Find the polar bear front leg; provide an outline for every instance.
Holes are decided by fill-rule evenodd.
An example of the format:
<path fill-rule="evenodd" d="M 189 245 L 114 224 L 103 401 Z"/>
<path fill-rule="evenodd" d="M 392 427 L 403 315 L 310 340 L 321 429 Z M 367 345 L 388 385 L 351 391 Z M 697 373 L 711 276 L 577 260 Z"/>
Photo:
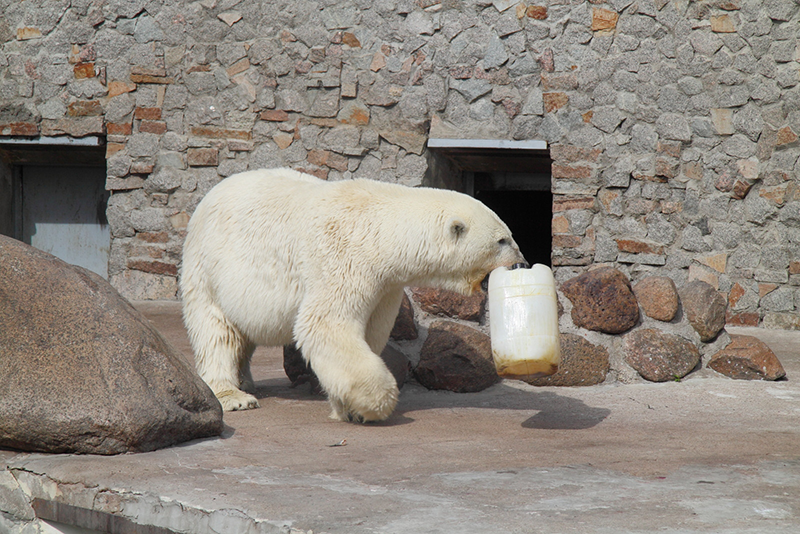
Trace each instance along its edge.
<path fill-rule="evenodd" d="M 314 371 L 327 395 L 333 411 L 330 417 L 344 421 L 368 422 L 386 420 L 397 404 L 399 393 L 395 379 L 381 358 L 371 350 L 364 337 L 364 326 L 352 320 L 339 317 L 301 317 L 296 332 L 297 342 Z"/>
<path fill-rule="evenodd" d="M 255 390 L 250 370 L 250 360 L 255 347 L 225 318 L 221 310 L 211 301 L 200 303 L 184 294 L 184 319 L 195 356 L 196 368 L 200 376 L 209 386 L 219 401 L 224 411 L 244 410 L 258 408 L 259 404 L 254 395 L 241 390 L 245 389 L 251 392 Z"/>

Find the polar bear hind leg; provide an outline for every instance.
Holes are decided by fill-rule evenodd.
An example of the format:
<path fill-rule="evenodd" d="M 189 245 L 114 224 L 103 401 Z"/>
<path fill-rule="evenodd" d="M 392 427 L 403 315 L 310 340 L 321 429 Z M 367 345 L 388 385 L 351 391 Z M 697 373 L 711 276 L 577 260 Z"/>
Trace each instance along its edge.
<path fill-rule="evenodd" d="M 238 329 L 226 319 L 221 309 L 214 303 L 193 293 L 184 293 L 184 319 L 195 356 L 196 367 L 199 375 L 209 386 L 219 401 L 224 411 L 246 410 L 260 407 L 257 399 L 251 394 L 255 389 L 250 369 L 250 362 L 255 346 L 240 333 Z"/>

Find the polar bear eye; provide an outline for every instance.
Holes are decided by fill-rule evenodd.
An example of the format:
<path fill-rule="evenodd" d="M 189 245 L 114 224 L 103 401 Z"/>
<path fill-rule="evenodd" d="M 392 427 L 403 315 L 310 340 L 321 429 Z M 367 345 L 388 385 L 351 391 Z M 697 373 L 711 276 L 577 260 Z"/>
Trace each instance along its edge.
<path fill-rule="evenodd" d="M 505 238 L 503 238 L 498 241 L 498 244 L 502 246 L 506 246 L 509 245 L 509 240 Z"/>

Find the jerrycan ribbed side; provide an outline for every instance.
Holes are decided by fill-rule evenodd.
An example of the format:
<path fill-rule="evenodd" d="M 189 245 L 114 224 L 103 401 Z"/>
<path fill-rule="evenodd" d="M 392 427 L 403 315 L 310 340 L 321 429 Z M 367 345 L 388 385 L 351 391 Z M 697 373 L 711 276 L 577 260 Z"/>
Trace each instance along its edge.
<path fill-rule="evenodd" d="M 524 264 L 517 264 L 510 269 L 503 267 L 496 269 L 490 274 L 488 294 L 489 304 L 491 341 L 493 356 L 498 375 L 514 379 L 534 378 L 555 374 L 560 362 L 560 350 L 557 300 L 554 277 L 549 267 L 538 263 L 529 268 Z"/>

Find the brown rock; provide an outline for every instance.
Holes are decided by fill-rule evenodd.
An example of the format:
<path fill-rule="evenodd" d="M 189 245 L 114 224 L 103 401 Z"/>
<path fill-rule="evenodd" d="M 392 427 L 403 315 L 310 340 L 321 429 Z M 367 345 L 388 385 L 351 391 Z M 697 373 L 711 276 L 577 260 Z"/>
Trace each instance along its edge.
<path fill-rule="evenodd" d="M 0 236 L 0 344 L 0 446 L 31 451 L 66 453 L 112 454 L 153 450 L 196 438 L 218 435 L 223 429 L 221 407 L 211 391 L 179 352 L 167 343 L 146 318 L 121 297 L 104 279 L 82 268 L 70 265 L 50 255 L 7 237 Z"/>
<path fill-rule="evenodd" d="M 682 378 L 694 369 L 700 361 L 701 355 L 693 343 L 681 337 L 665 333 L 655 329 L 638 329 L 624 337 L 625 360 L 632 367 L 645 379 L 655 382 L 662 382 Z"/>
<path fill-rule="evenodd" d="M 681 288 L 679 292 L 684 311 L 689 322 L 698 333 L 702 341 L 707 342 L 713 340 L 721 331 L 725 324 L 727 305 L 725 300 L 709 283 L 695 279 Z"/>
<path fill-rule="evenodd" d="M 478 321 L 484 308 L 486 294 L 480 293 L 467 297 L 451 291 L 429 288 L 411 288 L 412 295 L 415 300 L 425 312 L 435 315 L 470 321 Z"/>
<path fill-rule="evenodd" d="M 573 303 L 572 318 L 576 326 L 611 334 L 620 334 L 632 328 L 639 319 L 639 308 L 628 279 L 623 273 L 611 267 L 605 267 L 593 270 L 571 279 L 561 286 L 562 293 Z"/>
<path fill-rule="evenodd" d="M 679 300 L 677 289 L 672 279 L 667 277 L 655 276 L 650 276 L 640 281 L 633 287 L 633 291 L 642 309 L 647 316 L 657 320 L 668 322 L 674 318 L 678 310 Z"/>
<path fill-rule="evenodd" d="M 708 362 L 707 367 L 734 379 L 751 380 L 775 380 L 785 377 L 785 371 L 775 354 L 766 344 L 753 336 L 739 335 L 731 335 L 731 342 L 722 350 L 716 353 Z"/>
<path fill-rule="evenodd" d="M 421 359 L 414 373 L 417 380 L 428 389 L 439 389 L 457 392 L 473 392 L 480 391 L 494 384 L 499 380 L 491 354 L 490 338 L 481 332 L 467 326 L 449 321 L 436 321 L 429 326 L 429 333 L 421 351 Z"/>
<path fill-rule="evenodd" d="M 608 31 L 613 30 L 616 26 L 619 15 L 615 12 L 606 9 L 598 8 L 593 8 L 592 17 L 592 22 L 591 27 L 592 31 Z"/>
<path fill-rule="evenodd" d="M 561 363 L 556 373 L 549 376 L 527 380 L 524 380 L 533 386 L 588 386 L 603 383 L 610 367 L 608 351 L 604 347 L 592 344 L 584 338 L 578 335 L 563 333 L 560 337 Z"/>
<path fill-rule="evenodd" d="M 414 340 L 418 338 L 418 333 L 414 319 L 414 311 L 410 299 L 404 293 L 400 309 L 390 336 L 391 339 L 398 340 Z"/>
<path fill-rule="evenodd" d="M 190 166 L 214 166 L 218 164 L 218 150 L 214 148 L 189 148 L 187 154 L 187 161 Z"/>
<path fill-rule="evenodd" d="M 303 359 L 301 350 L 292 344 L 283 347 L 284 360 L 283 358 L 284 371 L 291 382 L 291 388 L 306 383 L 310 383 L 312 392 L 319 395 L 323 393 L 317 377 L 310 366 Z M 398 388 L 402 388 L 410 373 L 410 363 L 407 357 L 399 351 L 387 345 L 380 355 L 397 382 Z"/>

